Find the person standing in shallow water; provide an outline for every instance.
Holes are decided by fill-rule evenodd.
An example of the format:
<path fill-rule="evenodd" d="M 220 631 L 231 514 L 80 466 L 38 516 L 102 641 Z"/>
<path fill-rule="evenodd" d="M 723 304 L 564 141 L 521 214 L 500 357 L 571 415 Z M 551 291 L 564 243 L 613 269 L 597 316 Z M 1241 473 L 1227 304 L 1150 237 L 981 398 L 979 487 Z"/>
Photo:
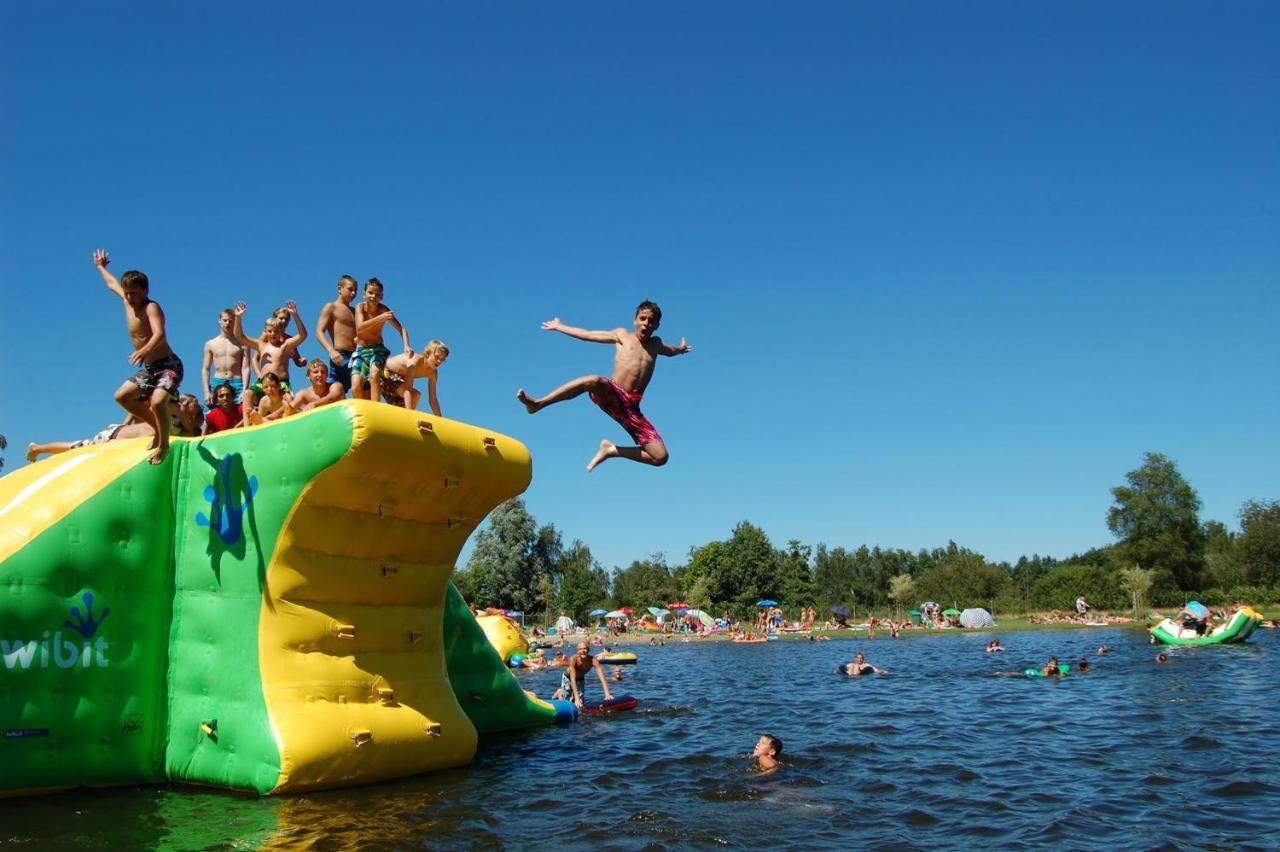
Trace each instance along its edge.
<path fill-rule="evenodd" d="M 557 317 L 541 324 L 543 330 L 560 332 L 576 339 L 615 345 L 615 359 L 612 377 L 593 375 L 577 378 L 539 398 L 530 397 L 522 388 L 515 395 L 531 415 L 546 407 L 588 393 L 592 401 L 627 431 L 637 445 L 632 447 L 619 447 L 609 440 L 602 440 L 599 449 L 586 466 L 589 472 L 607 458 L 620 457 L 655 466 L 665 465 L 669 457 L 665 443 L 653 424 L 641 413 L 639 404 L 652 377 L 658 355 L 671 357 L 692 351 L 683 337 L 676 346 L 666 344 L 654 334 L 661 322 L 661 310 L 655 302 L 644 301 L 637 307 L 632 330 L 621 328 L 593 331 L 565 325 Z"/>

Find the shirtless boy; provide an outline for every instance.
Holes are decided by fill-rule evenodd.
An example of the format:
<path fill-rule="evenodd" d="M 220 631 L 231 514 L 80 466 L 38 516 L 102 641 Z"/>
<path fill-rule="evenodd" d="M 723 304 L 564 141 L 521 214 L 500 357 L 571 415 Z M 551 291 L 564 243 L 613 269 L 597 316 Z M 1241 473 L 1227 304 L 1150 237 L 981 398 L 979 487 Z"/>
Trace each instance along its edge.
<path fill-rule="evenodd" d="M 354 313 L 357 349 L 351 361 L 352 397 L 377 401 L 381 399 L 381 376 L 390 353 L 383 342 L 383 328 L 388 322 L 402 334 L 405 354 L 411 352 L 408 332 L 395 317 L 394 312 L 382 304 L 383 286 L 377 277 L 369 279 L 365 286 L 363 301 L 356 306 Z"/>
<path fill-rule="evenodd" d="M 93 255 L 93 261 L 109 289 L 121 298 L 124 304 L 127 329 L 135 349 L 128 357 L 129 364 L 142 368 L 122 384 L 115 394 L 116 401 L 139 422 L 150 425 L 154 431 L 151 447 L 155 451 L 149 462 L 154 465 L 162 463 L 168 451 L 170 422 L 167 412 L 167 403 L 170 397 L 176 397 L 183 375 L 183 363 L 170 348 L 165 335 L 165 316 L 159 305 L 149 298 L 149 283 L 145 274 L 135 270 L 126 271 L 119 282 L 107 269 L 111 259 L 105 250 L 96 250 Z"/>
<path fill-rule="evenodd" d="M 324 362 L 317 358 L 311 360 L 307 366 L 308 387 L 294 394 L 292 406 L 296 411 L 305 411 L 341 400 L 344 396 L 342 384 L 330 378 L 330 371 Z"/>
<path fill-rule="evenodd" d="M 243 333 L 242 317 L 246 310 L 245 302 L 238 303 L 234 309 L 234 331 L 236 340 L 242 345 L 258 352 L 261 377 L 271 374 L 276 376 L 283 394 L 290 395 L 289 374 L 290 359 L 307 337 L 307 333 L 294 301 L 288 301 L 285 307 L 297 322 L 298 333 L 292 337 L 285 338 L 283 329 L 273 316 L 268 322 L 269 330 L 264 333 L 265 340 L 252 340 Z M 253 420 L 248 413 L 257 406 L 263 395 L 264 384 L 261 379 L 245 391 L 246 419 Z"/>
<path fill-rule="evenodd" d="M 281 331 L 288 337 L 288 328 L 291 317 L 287 306 L 280 306 L 272 312 L 272 316 L 276 319 Z M 301 367 L 305 367 L 307 363 L 306 359 L 298 352 L 295 350 L 291 356 L 291 360 L 294 365 Z"/>
<path fill-rule="evenodd" d="M 429 407 L 434 415 L 442 416 L 436 392 L 439 367 L 448 359 L 449 351 L 443 341 L 432 339 L 422 353 L 408 352 L 391 357 L 387 360 L 383 377 L 383 393 L 388 402 L 411 409 L 417 408 L 422 396 L 422 392 L 414 388 L 414 379 L 427 378 Z"/>
<path fill-rule="evenodd" d="M 779 766 L 778 756 L 782 753 L 783 743 L 778 737 L 768 734 L 764 734 L 758 740 L 753 750 L 752 755 L 756 761 L 757 769 L 763 774 L 773 772 Z"/>
<path fill-rule="evenodd" d="M 205 406 L 214 405 L 214 387 L 224 384 L 229 385 L 234 393 L 234 402 L 238 404 L 249 379 L 249 362 L 245 348 L 234 339 L 234 312 L 230 307 L 221 311 L 219 318 L 220 334 L 206 342 L 203 355 L 202 376 Z"/>
<path fill-rule="evenodd" d="M 79 440 L 29 444 L 26 457 L 29 462 L 35 462 L 40 455 L 54 455 L 85 446 L 154 435 L 154 429 L 149 423 L 137 422 L 132 416 L 123 424 L 111 424 L 90 438 Z M 168 399 L 166 419 L 177 436 L 194 437 L 201 435 L 201 410 L 197 399 L 188 393 Z"/>
<path fill-rule="evenodd" d="M 633 332 L 620 327 L 607 331 L 592 331 L 563 325 L 558 317 L 541 324 L 544 330 L 556 331 L 581 340 L 615 345 L 615 360 L 612 378 L 596 375 L 585 376 L 571 381 L 541 398 L 531 398 L 522 388 L 515 394 L 531 415 L 547 406 L 588 393 L 593 402 L 624 428 L 638 445 L 633 447 L 619 447 L 607 440 L 602 440 L 599 449 L 587 465 L 588 472 L 608 458 L 620 457 L 656 466 L 665 465 L 669 456 L 663 440 L 652 424 L 640 411 L 639 404 L 653 374 L 657 355 L 672 356 L 688 353 L 691 349 L 683 337 L 678 346 L 669 345 L 653 334 L 660 325 L 661 311 L 658 305 L 645 300 L 636 309 Z"/>
<path fill-rule="evenodd" d="M 585 676 L 594 669 L 603 688 L 604 700 L 611 700 L 612 696 L 602 666 L 597 658 L 590 655 L 590 644 L 584 641 L 579 644 L 574 655 L 569 658 L 560 688 L 554 697 L 572 700 L 575 705 L 582 707 L 583 702 L 582 695 L 585 688 Z"/>
<path fill-rule="evenodd" d="M 292 406 L 292 397 L 283 395 L 281 380 L 275 373 L 268 371 L 263 374 L 260 379 L 260 385 L 262 389 L 262 396 L 256 409 L 250 412 L 249 423 L 255 425 L 265 422 L 281 419 L 295 412 Z"/>
<path fill-rule="evenodd" d="M 344 394 L 351 390 L 351 359 L 356 348 L 355 337 L 356 331 L 355 316 L 350 304 L 357 291 L 357 282 L 351 275 L 342 275 L 337 284 L 337 299 L 324 305 L 317 321 L 317 335 L 330 360 L 328 378 L 331 383 L 336 381 L 342 385 Z"/>

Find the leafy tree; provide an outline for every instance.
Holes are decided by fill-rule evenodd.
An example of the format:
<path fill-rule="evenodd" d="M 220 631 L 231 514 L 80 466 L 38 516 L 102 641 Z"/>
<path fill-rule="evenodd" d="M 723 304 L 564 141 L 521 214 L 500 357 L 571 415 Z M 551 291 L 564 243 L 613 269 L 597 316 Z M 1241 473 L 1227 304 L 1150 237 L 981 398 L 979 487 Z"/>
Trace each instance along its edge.
<path fill-rule="evenodd" d="M 579 623 L 585 623 L 591 610 L 596 608 L 607 599 L 607 576 L 592 556 L 588 546 L 576 540 L 563 554 L 559 567 L 558 605 L 561 611 Z"/>
<path fill-rule="evenodd" d="M 1240 549 L 1245 576 L 1248 583 L 1255 586 L 1280 586 L 1280 501 L 1251 501 L 1244 503 L 1240 511 L 1242 531 L 1240 539 Z"/>
<path fill-rule="evenodd" d="M 458 588 L 469 601 L 484 606 L 492 606 L 527 611 L 539 610 L 544 590 L 541 580 L 542 575 L 552 575 L 560 557 L 560 536 L 552 524 L 539 528 L 519 497 L 500 504 L 490 516 L 489 525 L 477 534 L 476 543 L 466 568 L 455 577 Z"/>
<path fill-rule="evenodd" d="M 744 520 L 736 526 L 729 540 L 725 543 L 726 571 L 722 571 L 722 581 L 717 590 L 717 600 L 733 600 L 739 612 L 754 610 L 755 601 L 764 598 L 777 599 L 781 592 L 779 581 L 779 553 L 773 547 L 763 530 Z"/>
<path fill-rule="evenodd" d="M 914 591 L 914 582 L 910 574 L 903 573 L 891 578 L 889 586 L 888 597 L 897 603 L 898 611 L 898 618 L 902 619 L 902 609 L 905 603 L 908 607 Z"/>
<path fill-rule="evenodd" d="M 1033 584 L 1029 601 L 1035 608 L 1073 611 L 1077 596 L 1083 596 L 1096 607 L 1109 609 L 1123 601 L 1117 600 L 1116 587 L 1111 572 L 1097 565 L 1087 564 L 1063 564 L 1052 569 Z"/>
<path fill-rule="evenodd" d="M 942 602 L 950 602 L 959 606 L 988 605 L 1003 593 L 1007 582 L 1004 573 L 999 567 L 989 564 L 980 554 L 958 547 L 951 542 L 940 564 L 915 580 L 916 590 L 924 597 Z"/>
<path fill-rule="evenodd" d="M 1121 570 L 1119 575 L 1120 581 L 1120 588 L 1131 596 L 1135 620 L 1141 618 L 1140 610 L 1143 606 L 1144 598 L 1151 588 L 1155 577 L 1155 572 L 1151 570 L 1145 570 L 1135 566 Z"/>
<path fill-rule="evenodd" d="M 692 605 L 699 606 L 694 599 L 694 590 L 700 583 L 708 599 L 704 602 L 710 607 L 714 601 L 725 602 L 728 597 L 716 597 L 722 587 L 728 585 L 722 577 L 729 571 L 727 552 L 723 541 L 712 541 L 700 547 L 691 548 L 689 561 L 679 577 L 681 598 Z"/>
<path fill-rule="evenodd" d="M 806 606 L 814 603 L 814 588 L 812 571 L 810 564 L 811 548 L 792 538 L 788 543 L 787 550 L 780 555 L 779 563 L 779 585 L 781 592 L 780 600 L 793 607 Z"/>
<path fill-rule="evenodd" d="M 613 595 L 617 604 L 640 608 L 650 606 L 660 606 L 675 599 L 680 591 L 663 554 L 658 553 L 645 560 L 634 560 L 627 568 L 614 575 Z"/>
<path fill-rule="evenodd" d="M 1114 502 L 1107 515 L 1108 528 L 1120 539 L 1120 549 L 1125 560 L 1143 568 L 1168 570 L 1181 590 L 1195 590 L 1200 586 L 1204 560 L 1204 532 L 1197 517 L 1201 504 L 1195 491 L 1177 470 L 1175 464 L 1162 454 L 1148 452 L 1144 457 L 1143 465 L 1125 475 L 1128 485 L 1111 488 Z"/>
<path fill-rule="evenodd" d="M 1209 521 L 1204 525 L 1205 539 L 1205 571 L 1204 578 L 1209 587 L 1215 587 L 1227 592 L 1245 583 L 1245 575 L 1243 562 L 1241 558 L 1239 537 L 1228 530 L 1225 525 L 1217 521 Z"/>
<path fill-rule="evenodd" d="M 815 593 L 818 599 L 824 601 L 829 605 L 847 606 L 853 603 L 853 599 L 856 571 L 855 558 L 840 546 L 829 551 L 824 543 L 816 545 L 814 563 Z"/>

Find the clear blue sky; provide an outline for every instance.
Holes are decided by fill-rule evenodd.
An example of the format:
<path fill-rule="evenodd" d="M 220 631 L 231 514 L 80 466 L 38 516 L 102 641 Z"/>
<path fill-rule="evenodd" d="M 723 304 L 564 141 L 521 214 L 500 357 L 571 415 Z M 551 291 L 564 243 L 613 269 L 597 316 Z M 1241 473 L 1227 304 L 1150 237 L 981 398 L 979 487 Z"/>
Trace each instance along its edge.
<path fill-rule="evenodd" d="M 995 559 L 1067 554 L 1107 543 L 1108 491 L 1151 450 L 1170 455 L 1204 500 L 1203 516 L 1231 524 L 1242 500 L 1280 497 L 1277 311 L 1280 306 L 1280 4 L 1257 2 L 1073 2 L 305 4 L 5 4 L 1 12 L 0 254 L 12 299 L 0 322 L 6 353 L 0 422 L 15 467 L 28 441 L 85 437 L 119 416 L 110 394 L 131 371 L 121 311 L 89 263 L 94 247 L 111 249 L 117 270 L 144 269 L 193 380 L 219 309 L 244 298 L 254 321 L 292 297 L 311 326 L 340 273 L 383 279 L 387 299 L 419 341 L 440 336 L 452 346 L 440 393 L 445 413 L 522 439 L 535 458 L 528 507 L 612 566 L 662 550 L 673 560 L 749 518 L 775 541 L 918 548 L 956 541 Z M 589 476 L 582 469 L 600 438 L 626 436 L 583 399 L 528 417 L 512 398 L 518 386 L 539 394 L 576 375 L 609 371 L 611 350 L 539 330 L 552 315 L 588 328 L 625 325 L 641 298 L 662 303 L 665 337 L 687 336 L 695 353 L 660 363 L 643 407 L 669 442 L 671 464 L 658 470 L 613 460 Z"/>

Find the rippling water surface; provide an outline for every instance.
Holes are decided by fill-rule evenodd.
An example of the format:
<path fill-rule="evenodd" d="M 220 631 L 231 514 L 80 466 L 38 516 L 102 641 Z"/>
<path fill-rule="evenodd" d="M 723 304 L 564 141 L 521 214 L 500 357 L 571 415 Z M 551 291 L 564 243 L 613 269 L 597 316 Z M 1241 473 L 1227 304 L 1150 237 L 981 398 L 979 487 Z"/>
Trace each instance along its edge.
<path fill-rule="evenodd" d="M 1168 650 L 1173 662 L 1158 667 L 1143 632 L 1099 629 L 1008 635 L 1004 654 L 983 653 L 991 633 L 742 645 L 694 642 L 635 648 L 641 660 L 615 688 L 643 698 L 637 711 L 586 719 L 577 725 L 486 738 L 471 766 L 389 784 L 286 798 L 258 799 L 181 787 L 123 788 L 0 803 L 0 844 L 34 849 L 88 847 L 187 849 L 254 848 L 587 848 L 916 846 L 1256 848 L 1280 848 L 1280 784 L 1270 766 L 1280 752 L 1276 631 L 1259 631 L 1248 645 Z M 1051 653 L 1068 663 L 1087 655 L 1095 671 L 1054 680 L 990 676 L 994 672 L 1042 665 Z M 765 731 L 785 740 L 784 767 L 770 776 L 755 775 L 746 754 Z M 857 649 L 892 676 L 847 680 L 831 673 Z M 544 697 L 555 688 L 559 673 L 523 672 L 521 682 Z M 1112 648 L 1107 656 L 1093 656 L 1100 642 Z"/>

